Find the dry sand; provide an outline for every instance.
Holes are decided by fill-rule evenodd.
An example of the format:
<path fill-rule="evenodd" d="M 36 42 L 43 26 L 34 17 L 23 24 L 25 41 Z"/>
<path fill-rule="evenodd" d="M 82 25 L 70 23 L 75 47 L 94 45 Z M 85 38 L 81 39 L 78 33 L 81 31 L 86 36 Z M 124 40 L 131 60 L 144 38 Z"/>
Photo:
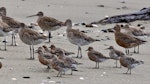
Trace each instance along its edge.
<path fill-rule="evenodd" d="M 0 70 L 0 84 L 56 84 L 111 84 L 109 83 L 116 84 L 150 84 L 150 63 L 149 58 L 150 60 L 150 54 L 149 50 L 150 46 L 148 41 L 145 45 L 140 46 L 140 54 L 133 54 L 132 58 L 133 57 L 142 60 L 146 63 L 134 69 L 132 75 L 127 75 L 123 74 L 128 69 L 124 68 L 113 68 L 114 64 L 114 60 L 109 60 L 100 64 L 100 69 L 93 69 L 95 63 L 89 60 L 87 56 L 87 52 L 85 51 L 89 46 L 93 46 L 95 49 L 108 56 L 109 51 L 105 50 L 108 46 L 108 45 L 112 45 L 116 48 L 124 51 L 124 49 L 116 44 L 114 40 L 114 36 L 113 33 L 105 33 L 101 32 L 101 29 L 110 28 L 114 26 L 114 24 L 111 25 L 101 25 L 97 28 L 86 28 L 82 26 L 76 26 L 77 29 L 86 30 L 90 31 L 87 35 L 91 35 L 91 37 L 101 39 L 105 39 L 102 41 L 93 43 L 87 46 L 82 47 L 83 51 L 83 59 L 75 59 L 84 64 L 78 66 L 78 72 L 74 72 L 73 75 L 64 75 L 60 78 L 56 77 L 57 71 L 53 70 L 47 71 L 46 66 L 41 65 L 38 60 L 37 53 L 34 61 L 25 59 L 29 57 L 29 46 L 24 44 L 20 40 L 17 36 L 17 41 L 19 45 L 15 47 L 9 46 L 11 41 L 11 36 L 8 37 L 8 45 L 7 47 L 8 51 L 0 51 L 0 57 L 4 57 L 5 59 L 0 60 L 3 64 L 3 66 Z M 35 14 L 39 11 L 44 11 L 45 15 L 53 17 L 58 19 L 64 21 L 69 18 L 75 23 L 85 22 L 90 23 L 88 22 L 96 21 L 101 19 L 105 16 L 108 15 L 108 16 L 121 14 L 134 12 L 139 10 L 144 7 L 149 7 L 150 0 L 123 0 L 127 3 L 122 3 L 121 4 L 122 0 L 0 0 L 0 6 L 5 6 L 7 9 L 7 15 L 25 23 L 28 24 L 37 20 L 37 17 L 31 18 L 25 18 L 29 15 Z M 61 47 L 76 53 L 78 47 L 68 42 L 66 36 L 61 36 L 65 31 L 66 27 L 64 27 L 52 33 L 53 37 L 52 39 L 52 43 L 59 47 Z M 150 25 L 148 20 L 147 22 L 141 21 L 131 23 L 135 25 L 139 23 L 143 24 L 146 28 L 146 30 L 150 31 Z M 44 43 L 35 46 L 35 49 L 40 46 L 44 44 L 48 46 L 51 44 Z M 120 8 L 127 5 L 128 9 L 122 9 L 118 10 L 115 8 Z M 25 76 L 30 77 L 29 79 L 21 78 Z M 97 7 L 97 5 L 103 5 L 106 7 Z M 107 35 L 111 40 L 105 40 Z M 1 42 L 1 48 L 3 48 L 3 44 Z M 70 74 L 69 70 L 66 74 Z M 149 42 L 150 40 L 148 37 L 147 39 Z M 50 79 L 46 78 L 49 77 Z M 60 33 L 60 35 L 57 34 Z M 3 40 L 3 38 L 0 39 Z"/>

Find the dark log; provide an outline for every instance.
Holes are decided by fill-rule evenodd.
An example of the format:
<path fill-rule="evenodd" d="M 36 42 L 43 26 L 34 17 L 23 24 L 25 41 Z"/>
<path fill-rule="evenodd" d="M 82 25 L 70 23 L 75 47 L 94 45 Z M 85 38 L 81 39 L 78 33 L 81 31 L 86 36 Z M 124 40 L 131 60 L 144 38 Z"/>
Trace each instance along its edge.
<path fill-rule="evenodd" d="M 109 17 L 107 17 L 96 22 L 92 22 L 89 24 L 103 24 L 101 25 L 116 23 L 127 23 L 132 22 L 138 20 L 150 20 L 150 7 L 148 8 L 144 8 L 137 12 L 133 13 L 125 14 L 121 15 L 117 15 Z"/>

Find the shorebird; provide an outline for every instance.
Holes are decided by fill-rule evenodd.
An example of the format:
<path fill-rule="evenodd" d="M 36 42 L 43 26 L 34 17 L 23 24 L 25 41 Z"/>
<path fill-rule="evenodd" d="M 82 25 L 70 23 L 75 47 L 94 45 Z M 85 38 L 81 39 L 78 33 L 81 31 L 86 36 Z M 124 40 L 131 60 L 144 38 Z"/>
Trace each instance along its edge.
<path fill-rule="evenodd" d="M 0 37 L 4 37 L 4 42 L 3 40 L 5 48 L 4 47 L 5 52 L 7 50 L 6 47 L 6 42 L 7 44 L 6 40 L 6 36 L 10 35 L 12 32 L 12 28 L 11 30 L 10 26 L 5 23 L 0 21 Z"/>
<path fill-rule="evenodd" d="M 30 58 L 28 59 L 33 60 L 34 58 L 34 45 L 40 44 L 41 43 L 47 39 L 47 37 L 42 34 L 39 33 L 29 28 L 23 23 L 21 23 L 21 28 L 19 32 L 19 36 L 22 42 L 30 46 Z"/>
<path fill-rule="evenodd" d="M 51 64 L 52 68 L 56 70 L 57 71 L 58 71 L 57 77 L 61 77 L 63 72 L 65 72 L 69 70 L 71 68 L 67 66 L 66 66 L 64 62 L 60 60 L 57 56 L 53 55 L 55 56 L 51 59 L 49 59 L 49 63 Z"/>
<path fill-rule="evenodd" d="M 144 64 L 144 62 L 143 61 L 139 61 L 131 57 L 128 57 L 124 55 L 122 55 L 120 59 L 120 64 L 125 67 L 128 68 L 126 73 L 127 75 L 129 70 L 130 71 L 129 74 L 131 74 L 131 69 L 135 68 L 137 65 Z"/>
<path fill-rule="evenodd" d="M 65 25 L 64 22 L 62 22 L 58 20 L 55 19 L 55 18 L 44 16 L 44 13 L 40 11 L 40 13 L 39 11 L 36 15 L 26 16 L 29 17 L 38 16 L 37 22 L 39 26 L 40 26 L 43 31 L 45 31 L 45 30 L 49 32 L 49 43 L 50 41 L 51 35 L 51 31 L 54 31 L 60 28 Z"/>
<path fill-rule="evenodd" d="M 106 61 L 106 60 L 111 58 L 109 57 L 104 56 L 102 53 L 101 53 L 93 49 L 93 47 L 90 47 L 87 49 L 88 53 L 87 54 L 90 60 L 96 62 L 96 64 L 95 68 L 98 69 L 99 67 L 99 63 L 102 62 Z"/>
<path fill-rule="evenodd" d="M 110 58 L 115 60 L 116 61 L 115 65 L 116 63 L 116 69 L 118 67 L 117 64 L 119 62 L 117 62 L 123 54 L 124 55 L 125 55 L 122 51 L 114 49 L 113 45 L 112 47 L 111 45 L 110 47 L 106 49 L 110 50 L 109 54 Z M 121 69 L 121 64 L 120 67 Z"/>
<path fill-rule="evenodd" d="M 120 25 L 116 25 L 114 28 L 115 32 L 114 34 L 115 36 L 115 40 L 118 45 L 125 48 L 126 55 L 127 54 L 129 54 L 129 48 L 132 48 L 138 46 L 138 50 L 137 53 L 139 53 L 139 45 L 144 44 L 146 41 L 133 37 L 129 35 L 125 34 L 121 32 L 120 33 L 121 28 Z"/>
<path fill-rule="evenodd" d="M 77 58 L 82 58 L 82 53 L 81 46 L 87 45 L 96 41 L 100 41 L 100 40 L 92 38 L 93 37 L 90 37 L 83 33 L 78 30 L 74 29 L 72 29 L 72 22 L 69 18 L 67 21 L 66 19 L 67 30 L 66 28 L 67 36 L 68 40 L 73 44 L 78 46 L 78 51 L 76 59 Z M 80 53 L 80 57 L 79 55 Z"/>
<path fill-rule="evenodd" d="M 0 70 L 2 67 L 2 63 L 0 61 Z"/>
<path fill-rule="evenodd" d="M 63 61 L 65 65 L 69 67 L 71 69 L 71 76 L 73 73 L 72 72 L 75 71 L 79 71 L 77 70 L 77 66 L 79 63 L 75 60 L 69 57 L 66 57 L 64 52 L 61 50 L 57 51 L 56 50 L 56 54 L 59 59 Z"/>
<path fill-rule="evenodd" d="M 49 59 L 53 58 L 54 56 L 54 55 L 48 52 L 44 52 L 46 51 L 41 47 L 39 47 L 36 51 L 38 54 L 38 58 L 40 63 L 47 66 L 47 69 L 51 69 L 51 66 L 48 60 Z"/>
<path fill-rule="evenodd" d="M 74 52 L 70 52 L 63 49 L 59 48 L 54 45 L 52 45 L 48 48 L 52 49 L 49 51 L 54 54 L 56 54 L 56 52 L 63 51 L 66 56 L 73 54 L 76 54 Z"/>
<path fill-rule="evenodd" d="M 6 8 L 5 7 L 1 7 L 0 10 L 0 15 L 3 22 L 7 24 L 13 29 L 12 36 L 12 41 L 11 45 L 13 46 L 17 46 L 16 40 L 16 36 L 15 35 L 17 34 L 20 27 L 20 23 L 22 23 L 18 21 L 13 18 L 6 16 Z"/>
<path fill-rule="evenodd" d="M 138 27 L 128 25 L 127 23 L 126 25 L 121 28 L 124 29 L 125 29 L 126 33 L 127 34 L 134 37 L 141 39 L 140 37 L 150 36 L 150 33 L 144 31 Z"/>

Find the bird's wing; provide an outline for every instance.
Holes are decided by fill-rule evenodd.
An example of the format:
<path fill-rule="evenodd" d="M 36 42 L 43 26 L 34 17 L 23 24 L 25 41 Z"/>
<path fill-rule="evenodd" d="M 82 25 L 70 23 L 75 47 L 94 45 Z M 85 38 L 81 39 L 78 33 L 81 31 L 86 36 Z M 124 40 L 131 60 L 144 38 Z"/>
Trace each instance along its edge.
<path fill-rule="evenodd" d="M 78 30 L 73 29 L 69 30 L 69 35 L 73 36 L 74 38 L 87 40 L 88 41 L 94 41 L 96 40 L 92 38 L 81 32 Z"/>
<path fill-rule="evenodd" d="M 52 26 L 61 26 L 63 22 L 62 22 L 50 17 L 45 17 L 47 16 L 43 17 L 42 19 L 45 25 L 46 24 Z"/>

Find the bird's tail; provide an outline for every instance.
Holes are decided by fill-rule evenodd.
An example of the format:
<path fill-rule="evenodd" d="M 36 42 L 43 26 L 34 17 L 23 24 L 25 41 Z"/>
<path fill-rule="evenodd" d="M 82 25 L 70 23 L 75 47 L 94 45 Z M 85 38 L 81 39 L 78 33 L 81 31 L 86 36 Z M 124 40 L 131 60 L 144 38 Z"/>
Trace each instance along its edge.
<path fill-rule="evenodd" d="M 138 65 L 143 64 L 144 64 L 144 61 L 136 61 L 136 62 Z"/>

